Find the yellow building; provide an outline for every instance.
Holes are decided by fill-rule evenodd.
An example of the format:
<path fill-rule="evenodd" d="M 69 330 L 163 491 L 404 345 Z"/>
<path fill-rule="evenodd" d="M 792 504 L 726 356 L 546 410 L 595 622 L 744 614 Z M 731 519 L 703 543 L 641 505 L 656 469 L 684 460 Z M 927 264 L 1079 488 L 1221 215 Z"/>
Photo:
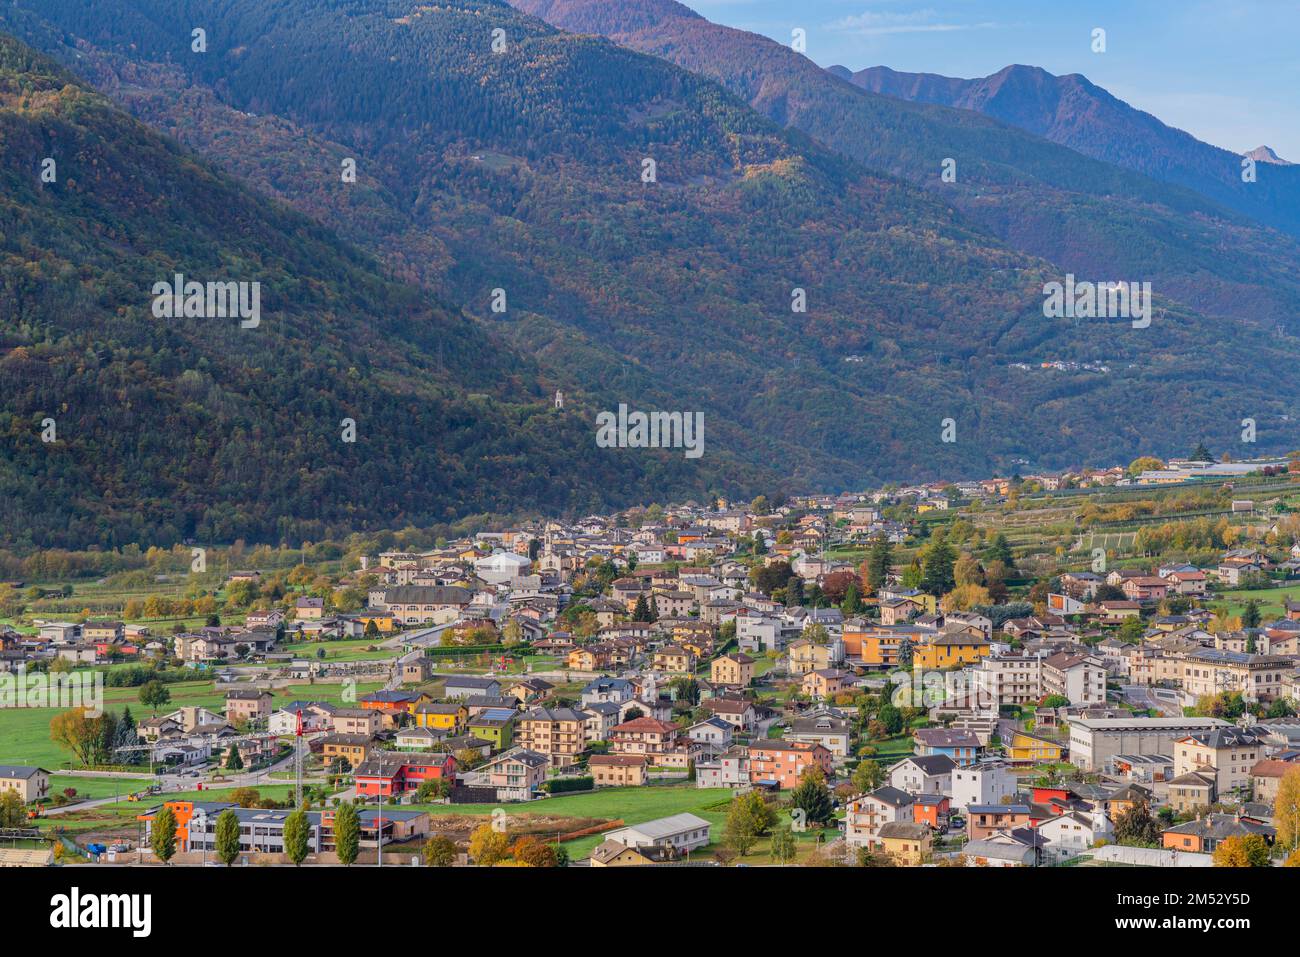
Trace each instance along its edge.
<path fill-rule="evenodd" d="M 320 739 L 323 763 L 328 768 L 341 759 L 346 760 L 351 768 L 355 768 L 364 761 L 374 742 L 371 735 L 333 733 Z"/>
<path fill-rule="evenodd" d="M 827 644 L 818 644 L 808 639 L 801 638 L 791 642 L 787 649 L 789 671 L 795 675 L 803 675 L 813 671 L 828 668 L 833 664 L 831 646 Z"/>
<path fill-rule="evenodd" d="M 878 840 L 884 851 L 900 866 L 919 866 L 927 862 L 931 856 L 932 844 L 931 831 L 927 825 L 902 821 L 893 821 L 882 824 L 878 832 Z"/>
<path fill-rule="evenodd" d="M 677 673 L 689 673 L 693 671 L 695 659 L 691 653 L 682 647 L 673 645 L 667 645 L 655 651 L 652 660 L 654 669 L 658 671 Z"/>
<path fill-rule="evenodd" d="M 595 671 L 605 666 L 609 661 L 609 656 L 602 646 L 590 646 L 582 648 L 576 648 L 569 652 L 566 658 L 567 668 L 584 671 Z"/>
<path fill-rule="evenodd" d="M 683 619 L 674 623 L 672 627 L 672 634 L 675 641 L 685 644 L 685 639 L 693 639 L 696 643 L 712 645 L 716 636 L 716 629 L 713 624 L 691 619 Z"/>
<path fill-rule="evenodd" d="M 981 638 L 974 638 L 967 635 L 941 635 L 928 642 L 916 646 L 913 653 L 913 666 L 928 669 L 939 669 L 975 663 L 990 653 L 991 647 L 989 642 Z"/>
<path fill-rule="evenodd" d="M 454 734 L 459 733 L 468 719 L 468 710 L 464 705 L 436 703 L 423 703 L 416 707 L 414 713 L 415 722 L 418 727 L 446 730 Z"/>
<path fill-rule="evenodd" d="M 390 612 L 364 611 L 356 613 L 354 617 L 363 627 L 368 627 L 373 620 L 377 630 L 383 633 L 392 632 L 396 626 L 395 616 Z"/>
<path fill-rule="evenodd" d="M 712 653 L 714 646 L 714 642 L 712 638 L 689 637 L 676 643 L 688 651 L 698 659 L 704 658 Z"/>
<path fill-rule="evenodd" d="M 1062 760 L 1063 750 L 1059 744 L 1018 730 L 1009 741 L 1004 741 L 1008 760 L 1015 762 L 1031 762 L 1050 761 L 1054 762 Z"/>
<path fill-rule="evenodd" d="M 710 677 L 712 683 L 747 687 L 752 683 L 754 672 L 754 659 L 743 653 L 735 652 L 717 658 L 712 662 Z"/>
<path fill-rule="evenodd" d="M 627 846 L 618 841 L 606 840 L 592 851 L 589 858 L 590 867 L 613 867 L 649 865 L 657 862 L 657 857 L 653 859 L 645 849 Z"/>

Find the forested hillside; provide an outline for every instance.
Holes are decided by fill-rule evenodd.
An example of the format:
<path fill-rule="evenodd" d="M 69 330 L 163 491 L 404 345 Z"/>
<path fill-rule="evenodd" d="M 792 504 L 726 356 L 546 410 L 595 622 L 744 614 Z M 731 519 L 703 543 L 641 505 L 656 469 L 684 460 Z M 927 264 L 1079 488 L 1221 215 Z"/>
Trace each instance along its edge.
<path fill-rule="evenodd" d="M 382 278 L 375 263 L 302 215 L 256 194 L 161 138 L 13 39 L 0 37 L 0 528 L 4 542 L 67 545 L 315 537 L 329 530 L 444 522 L 475 512 L 582 509 L 622 496 L 635 501 L 664 486 L 707 492 L 709 470 L 726 459 L 686 464 L 678 452 L 613 457 L 591 443 L 592 408 L 574 394 L 559 414 L 534 364 L 426 292 Z M 159 319 L 152 314 L 152 285 L 179 272 L 193 279 L 261 282 L 261 324 L 242 329 L 238 319 Z M 356 421 L 356 442 L 342 441 L 344 418 Z M 40 179 L 45 158 L 55 160 L 53 182 Z"/>

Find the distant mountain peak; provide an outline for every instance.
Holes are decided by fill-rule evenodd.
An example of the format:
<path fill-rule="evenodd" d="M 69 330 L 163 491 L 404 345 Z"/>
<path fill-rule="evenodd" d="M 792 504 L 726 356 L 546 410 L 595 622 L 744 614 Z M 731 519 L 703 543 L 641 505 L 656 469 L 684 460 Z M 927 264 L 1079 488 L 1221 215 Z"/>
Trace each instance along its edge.
<path fill-rule="evenodd" d="M 1258 162 L 1270 163 L 1276 165 L 1291 166 L 1296 164 L 1283 159 L 1270 147 L 1266 145 L 1261 145 L 1243 154 L 1245 157 L 1253 159 Z"/>
<path fill-rule="evenodd" d="M 905 100 L 976 112 L 1102 161 L 1166 182 L 1193 190 L 1210 199 L 1264 223 L 1300 236 L 1300 167 L 1281 159 L 1266 145 L 1244 155 L 1276 167 L 1267 184 L 1245 183 L 1240 179 L 1239 156 L 1202 141 L 1125 102 L 1080 74 L 1055 75 L 1039 67 L 1014 63 L 986 77 L 963 79 L 927 73 L 906 73 L 878 66 L 852 72 L 851 82 L 869 92 Z"/>

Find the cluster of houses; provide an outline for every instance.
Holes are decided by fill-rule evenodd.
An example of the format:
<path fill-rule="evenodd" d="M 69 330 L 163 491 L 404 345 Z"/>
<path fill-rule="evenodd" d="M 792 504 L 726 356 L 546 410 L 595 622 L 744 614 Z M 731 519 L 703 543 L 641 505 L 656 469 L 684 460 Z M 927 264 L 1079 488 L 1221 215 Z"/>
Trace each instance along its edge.
<path fill-rule="evenodd" d="M 1036 761 L 1002 746 L 990 746 L 978 732 L 917 731 L 916 752 L 888 769 L 886 784 L 849 800 L 843 825 L 846 842 L 913 864 L 934 860 L 938 838 L 959 832 L 964 839 L 946 852 L 972 866 L 1038 866 L 1072 859 L 1116 839 L 1115 819 L 1140 805 L 1159 820 L 1159 847 L 1174 857 L 1152 855 L 1145 863 L 1205 866 L 1219 843 L 1233 835 L 1260 834 L 1269 844 L 1274 840 L 1273 805 L 1282 776 L 1300 767 L 1300 720 L 1271 719 L 1239 726 L 1214 718 L 1146 717 L 1111 709 L 1068 709 L 1069 742 L 1061 750 L 1086 775 L 1073 783 L 1045 783 L 1042 776 L 1026 773 Z M 1140 859 L 1147 849 L 1129 849 L 1135 855 Z"/>
<path fill-rule="evenodd" d="M 92 665 L 166 650 L 166 644 L 153 637 L 148 626 L 108 620 L 89 620 L 82 623 L 59 621 L 41 623 L 34 633 L 20 633 L 11 629 L 0 628 L 0 672 L 13 671 L 32 661 L 60 659 L 72 665 Z"/>
<path fill-rule="evenodd" d="M 1006 495 L 1012 480 L 929 484 L 868 494 L 801 497 L 773 515 L 766 507 L 677 505 L 634 524 L 599 515 L 572 522 L 534 522 L 417 552 L 384 552 L 345 577 L 367 595 L 362 610 L 336 614 L 323 599 L 299 595 L 280 609 L 252 610 L 240 626 L 210 626 L 163 637 L 124 622 L 42 623 L 36 635 L 0 634 L 0 670 L 37 656 L 88 664 L 150 653 L 189 665 L 227 667 L 224 712 L 186 706 L 140 722 L 137 730 L 153 761 L 200 767 L 238 750 L 243 768 L 263 767 L 286 755 L 285 738 L 301 733 L 321 767 L 348 775 L 359 798 L 398 805 L 362 820 L 375 843 L 427 834 L 427 815 L 404 808 L 433 781 L 446 799 L 473 803 L 531 801 L 570 787 L 639 787 L 690 778 L 699 788 L 792 791 L 811 768 L 844 784 L 863 746 L 857 693 L 893 687 L 896 701 L 924 710 L 927 722 L 911 731 L 915 753 L 885 769 L 887 784 L 844 800 L 843 842 L 914 864 L 932 860 L 937 840 L 964 828 L 964 856 L 975 864 L 1022 865 L 1060 862 L 1112 838 L 1116 816 L 1139 804 L 1189 820 L 1166 824 L 1161 839 L 1169 852 L 1204 855 L 1233 833 L 1271 834 L 1271 803 L 1281 777 L 1300 764 L 1300 724 L 1282 716 L 1238 723 L 1183 714 L 1206 698 L 1237 692 L 1248 707 L 1300 700 L 1300 604 L 1287 603 L 1281 619 L 1226 632 L 1201 608 L 1160 615 L 1166 599 L 1204 599 L 1214 585 L 1234 586 L 1280 567 L 1256 548 L 1231 549 L 1210 569 L 1185 564 L 1062 574 L 1039 611 L 1004 620 L 951 608 L 893 575 L 869 600 L 870 613 L 785 602 L 757 587 L 761 567 L 782 560 L 804 586 L 822 586 L 857 566 L 825 556 L 833 546 L 882 537 L 901 544 L 914 534 L 889 506 L 905 500 L 916 515 L 948 509 L 954 499 Z M 283 652 L 285 642 L 363 637 L 390 640 L 402 657 L 371 662 L 389 677 L 383 689 L 347 701 L 301 700 L 278 706 L 264 682 L 237 682 L 234 666 L 269 665 L 281 678 L 331 678 L 322 665 Z M 592 866 L 673 862 L 710 842 L 708 823 L 688 813 L 611 832 L 592 855 Z M 171 802 L 189 849 L 209 850 L 220 802 Z M 285 812 L 237 808 L 252 852 L 281 847 Z M 1121 470 L 1084 470 L 1067 476 L 1029 476 L 1042 487 L 1130 482 Z M 1092 783 L 1029 784 L 1032 770 L 1068 761 Z M 331 848 L 331 812 L 312 816 L 312 850 Z M 505 660 L 521 647 L 547 664 L 513 675 Z M 437 664 L 459 650 L 478 659 L 473 674 Z M 230 579 L 256 581 L 258 571 L 239 571 Z"/>

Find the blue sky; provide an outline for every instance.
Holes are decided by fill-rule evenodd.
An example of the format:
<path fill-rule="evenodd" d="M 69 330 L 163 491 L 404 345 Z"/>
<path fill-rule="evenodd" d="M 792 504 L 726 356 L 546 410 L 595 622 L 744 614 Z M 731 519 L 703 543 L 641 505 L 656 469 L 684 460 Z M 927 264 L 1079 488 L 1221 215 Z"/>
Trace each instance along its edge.
<path fill-rule="evenodd" d="M 1300 0 L 1099 0 L 1085 3 L 1068 0 L 772 0 L 684 0 L 688 6 L 712 20 L 788 43 L 794 26 L 807 30 L 807 55 L 822 66 L 839 63 L 854 69 L 883 64 L 898 70 L 968 77 L 988 75 L 1011 63 L 1037 65 L 1055 74 L 1080 73 L 1125 101 L 1208 142 L 1238 152 L 1266 143 L 1290 161 L 1300 163 Z M 1107 53 L 1091 52 L 1093 27 L 1106 29 Z"/>

